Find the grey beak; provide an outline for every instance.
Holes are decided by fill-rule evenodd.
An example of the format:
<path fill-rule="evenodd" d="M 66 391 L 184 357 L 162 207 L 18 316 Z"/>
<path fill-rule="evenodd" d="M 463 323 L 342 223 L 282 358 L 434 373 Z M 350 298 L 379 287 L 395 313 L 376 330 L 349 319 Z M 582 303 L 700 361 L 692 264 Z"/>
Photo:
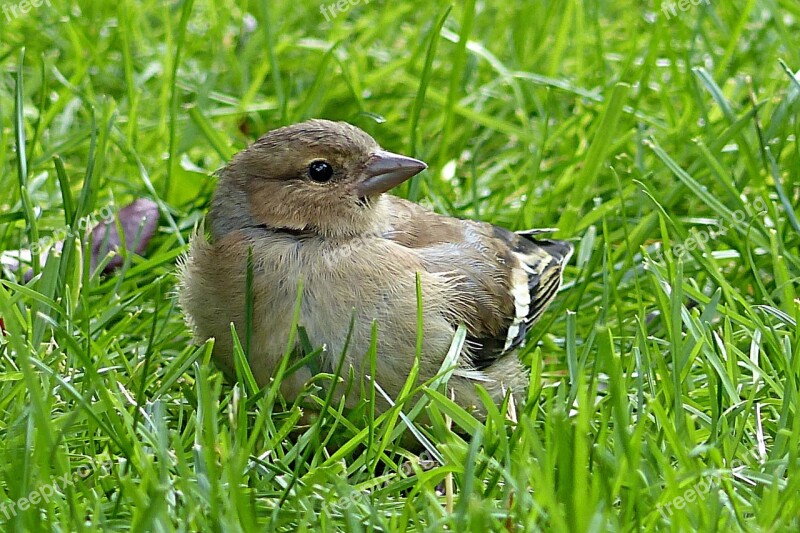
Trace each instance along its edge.
<path fill-rule="evenodd" d="M 382 150 L 378 150 L 372 154 L 365 167 L 364 172 L 365 179 L 357 185 L 357 193 L 360 198 L 375 196 L 385 192 L 393 188 L 427 168 L 425 163 L 416 159 Z"/>

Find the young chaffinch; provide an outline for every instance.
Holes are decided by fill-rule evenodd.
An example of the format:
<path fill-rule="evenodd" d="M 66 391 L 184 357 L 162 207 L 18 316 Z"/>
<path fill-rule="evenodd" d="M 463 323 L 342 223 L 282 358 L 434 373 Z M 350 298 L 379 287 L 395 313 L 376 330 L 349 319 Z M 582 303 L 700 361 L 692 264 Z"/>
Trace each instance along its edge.
<path fill-rule="evenodd" d="M 417 322 L 416 274 L 422 282 L 423 338 L 418 380 L 426 381 L 438 373 L 459 324 L 465 324 L 468 337 L 448 385 L 460 405 L 482 411 L 475 384 L 483 386 L 497 404 L 509 390 L 522 401 L 530 376 L 514 352 L 524 342 L 527 331 L 554 298 L 573 248 L 568 242 L 535 238 L 536 230 L 515 233 L 487 223 L 444 217 L 409 201 L 383 193 L 427 168 L 424 162 L 382 150 L 372 137 L 348 123 L 312 120 L 269 132 L 233 158 L 222 171 L 210 211 L 210 243 L 201 232 L 193 238 L 188 256 L 181 266 L 180 302 L 199 342 L 215 337 L 214 358 L 227 375 L 234 375 L 231 321 L 241 337 L 245 331 L 247 263 L 252 248 L 252 316 L 249 363 L 257 383 L 267 385 L 287 348 L 299 281 L 304 282 L 299 322 L 313 346 L 325 346 L 318 364 L 321 371 L 333 372 L 344 349 L 354 312 L 356 316 L 342 375 L 365 376 L 370 371 L 369 352 L 373 320 L 378 323 L 376 382 L 394 399 L 406 381 L 415 358 Z M 283 396 L 292 401 L 312 375 L 307 367 L 282 381 Z M 382 400 L 375 407 L 379 413 L 389 405 Z"/>

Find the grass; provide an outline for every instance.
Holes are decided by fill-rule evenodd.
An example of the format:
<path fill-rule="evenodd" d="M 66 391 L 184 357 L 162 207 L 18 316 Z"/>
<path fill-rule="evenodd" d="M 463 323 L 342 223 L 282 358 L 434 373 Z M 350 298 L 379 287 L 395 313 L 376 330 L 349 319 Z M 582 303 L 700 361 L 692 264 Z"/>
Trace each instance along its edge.
<path fill-rule="evenodd" d="M 800 223 L 800 81 L 800 5 L 793 0 L 701 3 L 668 16 L 657 1 L 419 2 L 359 2 L 327 21 L 317 2 L 70 0 L 0 17 L 0 249 L 25 249 L 89 215 L 145 196 L 160 204 L 161 225 L 143 257 L 132 256 L 110 277 L 88 271 L 87 243 L 74 236 L 27 282 L 7 271 L 0 286 L 0 501 L 0 530 L 11 531 L 503 530 L 796 531 L 800 525 L 800 425 L 797 414 L 800 379 Z M 236 151 L 268 129 L 312 117 L 348 120 L 374 135 L 386 148 L 427 160 L 431 169 L 398 191 L 441 212 L 516 228 L 555 227 L 578 247 L 561 295 L 532 333 L 522 357 L 533 368 L 528 403 L 516 424 L 494 409 L 484 425 L 454 405 L 439 382 L 425 394 L 431 424 L 415 430 L 435 448 L 435 467 L 425 470 L 397 436 L 413 406 L 405 397 L 385 416 L 343 411 L 335 402 L 313 426 L 297 428 L 300 412 L 274 392 L 226 383 L 210 362 L 210 346 L 193 346 L 174 299 L 175 263 L 208 206 L 215 171 Z"/>

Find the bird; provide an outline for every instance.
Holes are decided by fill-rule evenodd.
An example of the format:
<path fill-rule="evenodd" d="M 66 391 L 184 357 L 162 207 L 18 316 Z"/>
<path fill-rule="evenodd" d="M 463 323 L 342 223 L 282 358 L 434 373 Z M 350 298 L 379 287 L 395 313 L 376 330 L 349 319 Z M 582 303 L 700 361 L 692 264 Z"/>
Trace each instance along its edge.
<path fill-rule="evenodd" d="M 574 248 L 568 241 L 541 238 L 542 230 L 512 231 L 486 222 L 448 217 L 387 192 L 428 168 L 423 161 L 384 150 L 368 133 L 346 122 L 314 119 L 270 131 L 234 156 L 220 172 L 206 222 L 192 236 L 188 252 L 180 263 L 179 302 L 198 343 L 214 338 L 212 357 L 225 374 L 235 379 L 233 324 L 242 346 L 248 346 L 247 360 L 258 387 L 270 387 L 285 353 L 298 360 L 303 353 L 293 326 L 301 327 L 308 343 L 321 349 L 314 365 L 306 364 L 280 382 L 280 392 L 287 401 L 294 401 L 318 372 L 334 373 L 340 363 L 341 375 L 373 380 L 386 395 L 375 395 L 374 410 L 384 413 L 400 394 L 416 360 L 420 384 L 438 375 L 459 326 L 467 335 L 446 386 L 455 403 L 480 417 L 487 413 L 478 386 L 499 406 L 510 394 L 518 407 L 524 403 L 531 373 L 518 357 L 527 333 L 556 296 Z M 351 386 L 336 393 L 349 406 L 356 405 L 365 389 Z M 421 292 L 421 351 L 417 351 L 418 310 L 417 286 Z M 373 323 L 377 329 L 374 364 L 368 356 L 373 339 Z M 300 283 L 301 291 L 298 318 L 294 318 Z M 240 338 L 247 331 L 248 343 Z"/>

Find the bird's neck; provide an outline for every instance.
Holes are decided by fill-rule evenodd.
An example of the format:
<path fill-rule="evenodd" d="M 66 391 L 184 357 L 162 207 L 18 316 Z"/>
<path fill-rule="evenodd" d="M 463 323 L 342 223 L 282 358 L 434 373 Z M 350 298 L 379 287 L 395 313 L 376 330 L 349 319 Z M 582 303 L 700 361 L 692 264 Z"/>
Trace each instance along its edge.
<path fill-rule="evenodd" d="M 384 196 L 371 200 L 369 204 L 357 211 L 348 214 L 334 213 L 328 218 L 322 218 L 314 223 L 303 224 L 297 221 L 288 221 L 284 219 L 269 219 L 262 214 L 255 218 L 249 208 L 247 195 L 238 189 L 220 184 L 213 200 L 209 215 L 212 239 L 217 240 L 234 231 L 253 229 L 298 237 L 316 237 L 333 240 L 346 240 L 384 234 L 388 220 L 388 201 Z"/>

